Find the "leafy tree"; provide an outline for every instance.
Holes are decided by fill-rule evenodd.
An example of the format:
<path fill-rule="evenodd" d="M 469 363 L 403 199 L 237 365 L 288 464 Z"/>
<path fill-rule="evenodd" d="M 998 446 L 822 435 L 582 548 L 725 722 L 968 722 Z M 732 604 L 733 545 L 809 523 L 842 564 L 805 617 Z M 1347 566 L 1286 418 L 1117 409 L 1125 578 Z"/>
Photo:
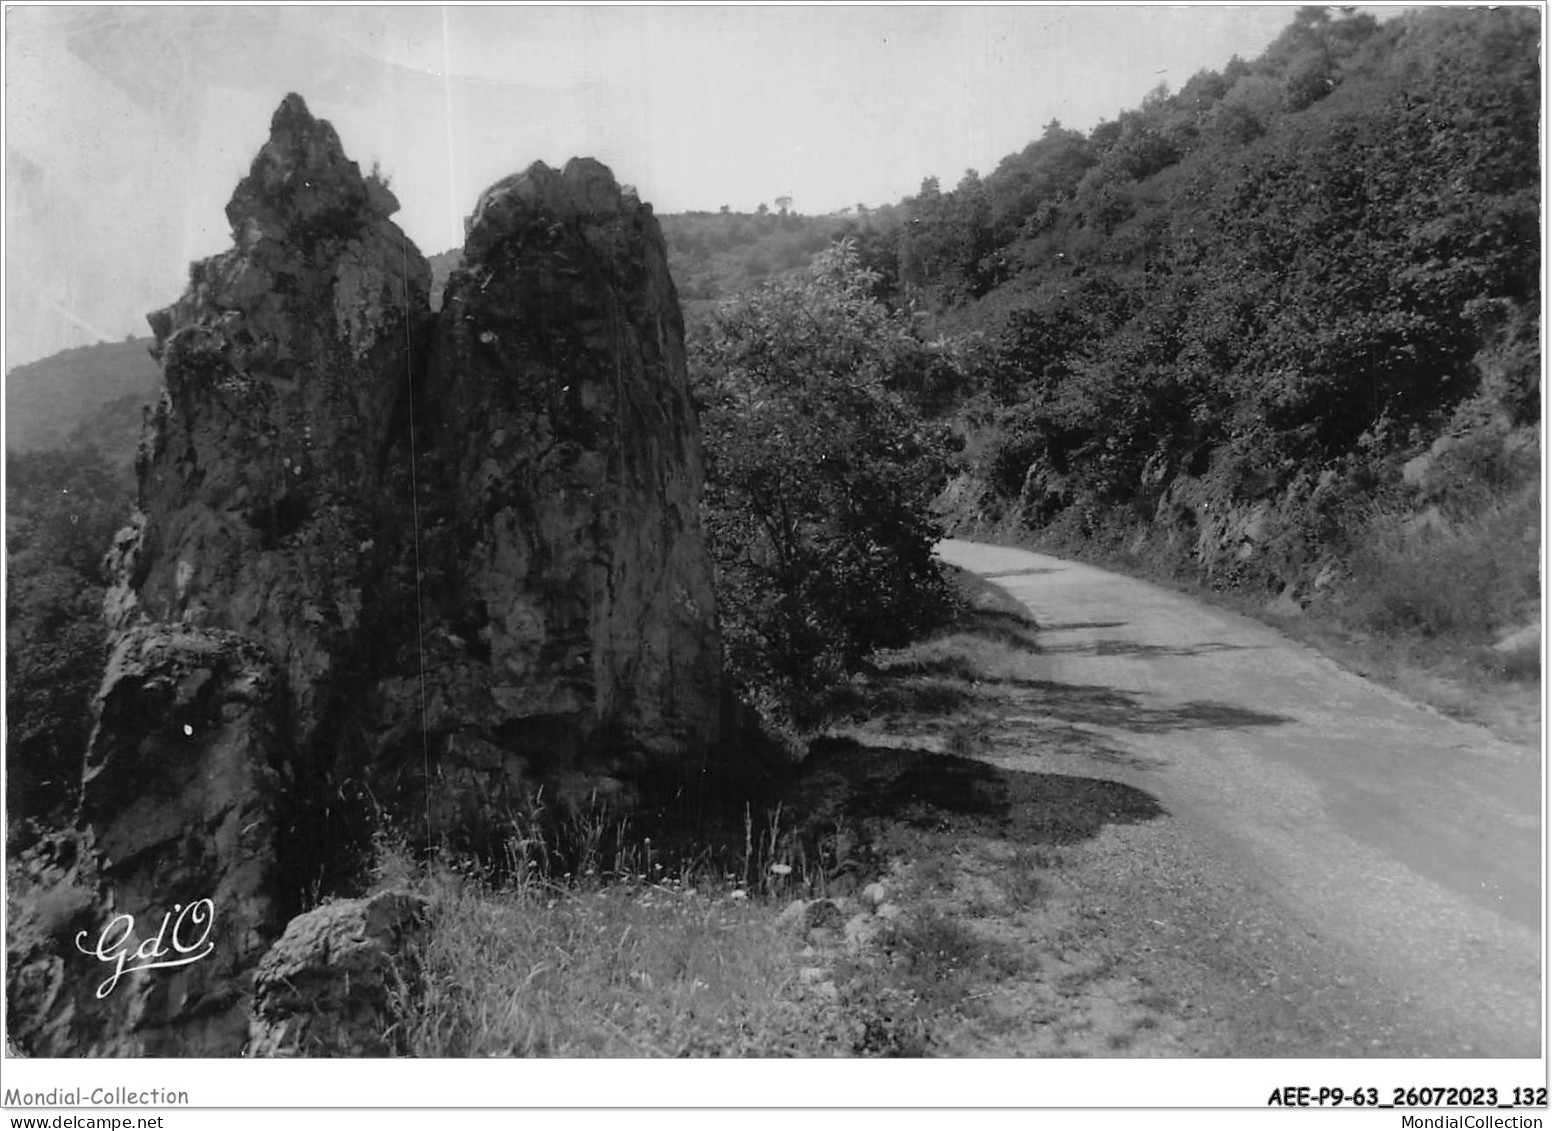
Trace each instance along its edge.
<path fill-rule="evenodd" d="M 871 297 L 877 277 L 860 265 L 854 244 L 844 240 L 816 257 L 806 280 L 775 282 L 721 306 L 691 349 L 707 456 L 707 518 L 716 567 L 730 669 L 756 705 L 802 724 L 813 720 L 821 692 L 861 664 L 875 648 L 899 645 L 943 614 L 947 595 L 931 549 L 939 535 L 928 509 L 946 468 L 939 439 L 916 419 L 891 383 L 921 367 L 933 347 L 917 338 L 910 323 Z"/>
<path fill-rule="evenodd" d="M 993 250 L 991 210 L 983 182 L 975 170 L 970 169 L 953 192 L 942 193 L 936 177 L 925 178 L 917 196 L 905 202 L 908 218 L 900 237 L 900 267 L 902 280 L 919 292 L 934 299 L 940 304 L 962 301 L 984 293 L 995 270 L 995 261 L 989 258 Z"/>
<path fill-rule="evenodd" d="M 1087 140 L 1081 133 L 1063 128 L 1059 121 L 1054 120 L 1046 126 L 1041 138 L 1027 146 L 1021 153 L 1005 158 L 986 180 L 995 242 L 1000 246 L 1011 241 L 1025 224 L 1029 223 L 1044 206 L 1054 205 L 1071 194 L 1096 159 Z"/>
<path fill-rule="evenodd" d="M 871 222 L 863 223 L 853 221 L 845 224 L 838 232 L 838 238 L 849 243 L 861 268 L 874 279 L 871 293 L 874 298 L 892 307 L 897 304 L 900 287 L 900 248 L 895 233 Z"/>

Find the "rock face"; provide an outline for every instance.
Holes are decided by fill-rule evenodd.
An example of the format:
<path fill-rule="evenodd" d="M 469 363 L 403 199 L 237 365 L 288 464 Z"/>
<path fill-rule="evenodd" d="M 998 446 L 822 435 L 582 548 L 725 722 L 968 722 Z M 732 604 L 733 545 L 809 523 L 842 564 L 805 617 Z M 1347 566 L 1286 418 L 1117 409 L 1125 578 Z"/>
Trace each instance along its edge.
<path fill-rule="evenodd" d="M 149 1055 L 207 1055 L 241 1041 L 246 1022 L 247 975 L 284 922 L 278 885 L 279 845 L 292 770 L 285 760 L 283 684 L 262 648 L 227 631 L 157 624 L 130 630 L 117 639 L 98 701 L 99 724 L 87 757 L 81 813 L 93 836 L 99 874 L 116 914 L 133 914 L 140 938 L 153 936 L 162 917 L 209 899 L 209 924 L 191 920 L 177 941 L 192 943 L 209 926 L 210 949 L 185 967 L 148 970 L 105 999 L 135 1035 L 138 1050 Z"/>
<path fill-rule="evenodd" d="M 710 566 L 700 525 L 701 454 L 687 386 L 681 318 L 656 221 L 597 161 L 572 160 L 561 173 L 540 164 L 487 190 L 471 220 L 464 260 L 446 288 L 428 379 L 447 504 L 435 515 L 445 599 L 427 643 L 429 712 L 425 733 L 444 779 L 442 804 L 462 794 L 500 805 L 541 781 L 568 802 L 586 806 L 593 794 L 618 796 L 649 767 L 697 765 L 714 733 L 718 707 L 720 658 Z M 416 703 L 415 688 L 403 680 L 386 686 L 384 712 Z M 402 748 L 400 782 L 412 781 L 423 754 L 418 740 Z M 410 811 L 423 809 L 424 798 L 409 790 Z M 396 760 L 388 754 L 374 763 L 387 770 Z"/>
<path fill-rule="evenodd" d="M 250 972 L 284 922 L 278 897 L 279 841 L 290 769 L 283 763 L 281 678 L 260 648 L 226 631 L 157 624 L 132 629 L 118 637 L 98 700 L 99 719 L 83 781 L 82 830 L 53 848 L 47 864 L 11 877 L 27 894 L 16 905 L 33 913 L 14 925 L 7 944 L 22 976 L 11 981 L 11 1006 L 34 1053 L 46 1055 L 218 1056 L 240 1047 L 247 1030 Z"/>
<path fill-rule="evenodd" d="M 166 391 L 141 440 L 138 511 L 108 554 L 116 579 L 105 602 L 113 657 L 100 693 L 71 868 L 49 865 L 33 881 L 71 893 L 12 953 L 13 1036 L 34 1054 L 236 1055 L 244 1047 L 258 961 L 291 917 L 350 880 L 343 863 L 382 817 L 431 842 L 490 846 L 535 791 L 572 805 L 629 804 L 641 781 L 700 768 L 719 735 L 720 651 L 709 561 L 700 524 L 701 456 L 685 371 L 682 323 L 656 220 L 595 161 L 575 160 L 559 173 L 538 164 L 482 196 L 439 317 L 430 312 L 427 262 L 389 218 L 398 202 L 345 156 L 335 132 L 292 94 L 275 113 L 269 138 L 227 206 L 235 247 L 194 267 L 183 299 L 151 317 Z M 86 1001 L 74 988 L 99 961 L 61 945 L 64 927 L 151 916 L 209 899 L 214 911 L 213 951 L 194 964 L 127 975 L 107 999 Z M 276 1004 L 263 1040 L 269 1052 L 310 1048 Z"/>
<path fill-rule="evenodd" d="M 151 316 L 167 392 L 149 430 L 140 466 L 141 543 L 118 595 L 118 616 L 230 629 L 264 646 L 285 673 L 297 748 L 306 752 L 340 688 L 340 672 L 358 658 L 367 634 L 364 614 L 404 539 L 398 419 L 407 404 L 429 309 L 429 267 L 401 230 L 386 218 L 398 203 L 345 157 L 332 127 L 311 117 L 301 99 L 293 94 L 276 111 L 268 140 L 226 207 L 236 246 L 191 268 L 190 288 L 177 304 Z"/>
<path fill-rule="evenodd" d="M 105 964 L 93 962 L 74 943 L 82 938 L 90 949 L 107 921 L 101 913 L 106 897 L 101 887 L 89 836 L 73 830 L 43 839 L 20 854 L 9 854 L 6 863 L 7 933 L 7 1037 L 20 1052 L 49 1056 L 135 1053 L 133 1034 L 121 1031 L 123 1018 L 105 1013 L 95 993 L 112 971 Z"/>

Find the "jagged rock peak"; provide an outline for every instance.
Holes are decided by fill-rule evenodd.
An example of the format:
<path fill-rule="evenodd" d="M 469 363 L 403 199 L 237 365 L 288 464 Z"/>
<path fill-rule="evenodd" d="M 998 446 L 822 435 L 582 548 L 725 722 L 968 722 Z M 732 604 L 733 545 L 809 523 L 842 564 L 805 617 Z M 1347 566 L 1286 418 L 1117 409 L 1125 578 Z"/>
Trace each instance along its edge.
<path fill-rule="evenodd" d="M 399 209 L 398 201 L 378 177 L 363 178 L 358 164 L 346 157 L 339 136 L 330 122 L 313 117 L 301 95 L 290 93 L 272 115 L 269 139 L 255 158 L 248 174 L 238 185 L 225 211 L 239 245 L 250 241 L 254 227 L 259 234 L 280 238 L 293 234 L 330 234 L 350 236 L 365 222 L 387 218 Z"/>
<path fill-rule="evenodd" d="M 484 191 L 466 225 L 465 262 L 475 261 L 516 227 L 539 216 L 564 223 L 584 218 L 603 218 L 644 211 L 650 215 L 650 205 L 642 205 L 632 188 L 620 186 L 609 168 L 593 158 L 573 158 L 558 172 L 541 161 L 533 163 L 527 170 L 501 180 Z"/>

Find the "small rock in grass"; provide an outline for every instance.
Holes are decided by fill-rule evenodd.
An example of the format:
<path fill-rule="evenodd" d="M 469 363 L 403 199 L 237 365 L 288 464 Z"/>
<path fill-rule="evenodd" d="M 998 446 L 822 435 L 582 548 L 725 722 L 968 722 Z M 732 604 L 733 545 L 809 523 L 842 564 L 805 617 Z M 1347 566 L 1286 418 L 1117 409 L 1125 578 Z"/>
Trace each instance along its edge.
<path fill-rule="evenodd" d="M 1540 624 L 1533 624 L 1511 631 L 1504 635 L 1492 645 L 1492 649 L 1497 652 L 1507 654 L 1524 651 L 1528 653 L 1539 651 L 1541 636 Z"/>
<path fill-rule="evenodd" d="M 887 901 L 887 890 L 882 883 L 875 882 L 866 886 L 860 894 L 860 899 L 864 907 L 874 912 Z"/>
<path fill-rule="evenodd" d="M 845 913 L 835 901 L 828 899 L 816 899 L 806 905 L 804 916 L 804 924 L 810 928 L 828 928 L 841 926 L 845 921 Z"/>
<path fill-rule="evenodd" d="M 256 973 L 248 1055 L 252 1057 L 349 1056 L 388 1056 L 400 1051 L 389 1023 L 396 991 L 419 983 L 419 951 L 429 938 L 430 902 L 410 892 L 388 891 L 366 898 L 327 903 L 291 920 L 282 936 L 261 960 Z"/>
<path fill-rule="evenodd" d="M 779 930 L 796 932 L 806 928 L 806 902 L 801 899 L 795 899 L 777 916 L 776 925 Z"/>

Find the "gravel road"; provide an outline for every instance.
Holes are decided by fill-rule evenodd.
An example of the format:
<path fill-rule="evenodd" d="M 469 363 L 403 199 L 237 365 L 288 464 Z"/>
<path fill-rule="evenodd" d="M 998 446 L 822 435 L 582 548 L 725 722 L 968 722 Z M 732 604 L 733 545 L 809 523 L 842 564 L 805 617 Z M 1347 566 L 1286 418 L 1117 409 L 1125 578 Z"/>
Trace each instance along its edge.
<path fill-rule="evenodd" d="M 1189 1053 L 1242 1056 L 1538 1057 L 1542 1048 L 1542 784 L 1540 751 L 1506 744 L 1482 728 L 1451 720 L 1351 673 L 1260 623 L 1118 575 L 1036 553 L 949 540 L 939 547 L 944 560 L 988 578 L 1028 606 L 1038 623 L 1040 650 L 1033 658 L 1048 718 L 1092 739 L 1092 756 L 1064 749 L 1060 772 L 1111 779 L 1148 792 L 1165 810 L 1160 819 L 1105 830 L 1083 876 L 1110 948 L 1125 950 L 1152 984 L 1166 984 L 1191 1012 Z M 998 755 L 1008 770 L 1050 771 L 1052 754 L 1034 749 Z"/>

